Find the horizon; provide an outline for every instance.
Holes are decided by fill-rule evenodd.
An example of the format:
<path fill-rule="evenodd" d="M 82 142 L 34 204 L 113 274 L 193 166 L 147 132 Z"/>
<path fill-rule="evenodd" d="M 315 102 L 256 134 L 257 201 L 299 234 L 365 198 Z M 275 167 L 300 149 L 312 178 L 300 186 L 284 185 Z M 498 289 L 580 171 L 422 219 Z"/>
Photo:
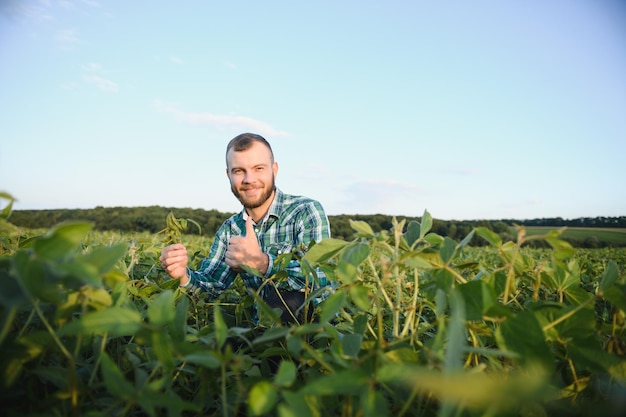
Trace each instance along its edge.
<path fill-rule="evenodd" d="M 156 205 L 149 205 L 147 206 L 98 206 L 87 208 L 65 208 L 43 209 L 14 209 L 11 211 L 47 211 L 80 210 L 96 210 L 101 208 L 106 209 L 136 209 L 156 207 L 174 210 L 198 210 L 209 211 L 214 210 L 224 214 L 234 213 L 235 214 L 242 210 L 228 212 L 213 208 L 191 207 L 179 207 Z M 621 218 L 626 217 L 626 215 L 610 216 L 583 216 L 572 218 L 568 218 L 560 216 L 525 218 L 487 218 L 465 219 L 445 219 L 434 216 L 429 212 L 433 219 L 441 221 L 465 221 L 469 222 L 488 221 L 514 220 L 527 221 L 551 219 L 561 219 L 564 221 L 572 221 L 582 219 L 607 218 Z M 339 214 L 326 214 L 330 217 L 347 216 L 383 216 L 399 218 L 422 218 L 424 213 L 418 216 L 412 215 L 396 215 L 381 213 L 370 213 L 366 214 L 360 213 L 341 213 Z"/>

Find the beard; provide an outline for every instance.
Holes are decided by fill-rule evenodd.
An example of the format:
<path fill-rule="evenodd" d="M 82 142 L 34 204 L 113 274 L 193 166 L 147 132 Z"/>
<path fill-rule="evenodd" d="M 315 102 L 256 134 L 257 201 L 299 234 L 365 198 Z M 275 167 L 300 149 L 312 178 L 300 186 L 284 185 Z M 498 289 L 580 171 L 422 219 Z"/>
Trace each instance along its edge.
<path fill-rule="evenodd" d="M 275 189 L 275 182 L 273 175 L 270 186 L 266 188 L 263 185 L 263 192 L 257 199 L 247 198 L 241 193 L 237 189 L 234 185 L 231 185 L 231 191 L 235 196 L 242 204 L 246 209 L 254 209 L 259 207 L 263 205 L 271 196 Z M 250 186 L 245 189 L 251 188 Z"/>

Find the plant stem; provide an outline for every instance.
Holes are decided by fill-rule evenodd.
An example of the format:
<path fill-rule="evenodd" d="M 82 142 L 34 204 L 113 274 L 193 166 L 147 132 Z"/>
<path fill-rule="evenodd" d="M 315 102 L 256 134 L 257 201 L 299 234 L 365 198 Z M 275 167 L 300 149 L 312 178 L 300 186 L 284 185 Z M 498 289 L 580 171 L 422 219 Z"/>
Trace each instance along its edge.
<path fill-rule="evenodd" d="M 566 320 L 572 316 L 591 302 L 595 300 L 595 298 L 589 298 L 574 309 L 565 314 L 552 322 L 544 326 L 543 329 L 544 332 L 548 330 Z"/>

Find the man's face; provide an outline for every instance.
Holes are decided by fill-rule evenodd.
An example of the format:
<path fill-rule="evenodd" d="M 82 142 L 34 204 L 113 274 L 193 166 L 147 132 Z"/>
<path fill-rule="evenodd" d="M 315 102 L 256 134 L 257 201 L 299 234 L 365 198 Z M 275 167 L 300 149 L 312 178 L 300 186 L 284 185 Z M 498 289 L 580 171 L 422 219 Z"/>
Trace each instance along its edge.
<path fill-rule="evenodd" d="M 237 152 L 230 150 L 227 156 L 227 174 L 229 178 L 232 192 L 239 200 L 245 208 L 254 209 L 263 206 L 269 200 L 275 188 L 275 176 L 278 168 L 277 163 L 273 162 L 270 151 L 267 147 L 260 143 L 254 142 L 252 146 L 246 150 Z"/>

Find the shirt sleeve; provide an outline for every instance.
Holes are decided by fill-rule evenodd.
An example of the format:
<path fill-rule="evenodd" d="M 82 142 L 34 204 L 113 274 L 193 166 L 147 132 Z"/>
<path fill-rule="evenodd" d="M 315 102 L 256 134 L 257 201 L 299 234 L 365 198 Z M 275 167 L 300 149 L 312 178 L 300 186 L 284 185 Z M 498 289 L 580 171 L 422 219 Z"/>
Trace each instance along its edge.
<path fill-rule="evenodd" d="M 198 270 L 193 270 L 189 268 L 187 271 L 190 278 L 189 282 L 186 288 L 192 291 L 199 289 L 206 292 L 213 298 L 218 296 L 232 285 L 237 273 L 226 264 L 225 259 L 228 243 L 228 224 L 223 224 L 216 234 L 208 256 L 204 258 Z"/>

